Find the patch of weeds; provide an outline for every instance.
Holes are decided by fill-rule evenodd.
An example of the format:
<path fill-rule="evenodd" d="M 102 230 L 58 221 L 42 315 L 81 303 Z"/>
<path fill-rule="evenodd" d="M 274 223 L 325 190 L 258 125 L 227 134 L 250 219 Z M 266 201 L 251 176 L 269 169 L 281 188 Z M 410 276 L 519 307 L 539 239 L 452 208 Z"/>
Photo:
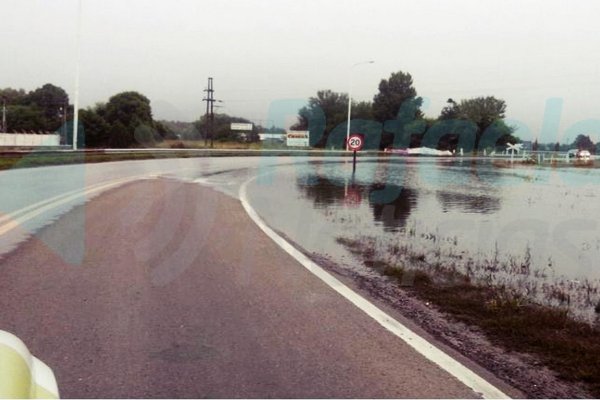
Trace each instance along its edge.
<path fill-rule="evenodd" d="M 420 299 L 436 306 L 436 308 L 459 321 L 480 328 L 492 342 L 510 351 L 516 351 L 534 355 L 567 382 L 586 384 L 594 396 L 600 397 L 600 331 L 594 326 L 575 319 L 570 315 L 568 306 L 570 302 L 569 294 L 552 286 L 549 293 L 561 306 L 556 307 L 537 304 L 506 285 L 492 285 L 493 279 L 473 281 L 470 276 L 451 267 L 418 264 L 424 269 L 413 269 L 403 265 L 397 265 L 374 258 L 372 252 L 369 252 L 369 260 L 366 265 L 395 280 L 400 285 Z M 511 266 L 515 273 L 525 273 L 529 266 L 527 251 L 524 263 L 515 263 Z M 424 263 L 426 257 L 421 254 L 413 254 L 407 258 Z M 594 288 L 588 283 L 586 288 L 587 292 L 593 292 Z M 596 313 L 600 313 L 600 301 L 595 308 Z M 367 253 L 363 251 L 356 254 L 363 256 Z"/>
<path fill-rule="evenodd" d="M 425 262 L 426 258 L 426 255 L 422 253 L 418 253 L 420 254 L 411 254 L 409 255 L 409 259 L 414 262 Z"/>

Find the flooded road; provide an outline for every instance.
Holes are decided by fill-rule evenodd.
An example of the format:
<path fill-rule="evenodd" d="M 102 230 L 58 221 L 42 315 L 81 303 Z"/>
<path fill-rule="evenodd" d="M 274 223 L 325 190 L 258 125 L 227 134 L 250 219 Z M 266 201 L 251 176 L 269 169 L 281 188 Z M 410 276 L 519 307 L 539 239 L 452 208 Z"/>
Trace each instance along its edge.
<path fill-rule="evenodd" d="M 580 168 L 542 168 L 521 166 L 508 168 L 486 160 L 473 161 L 449 159 L 407 158 L 360 159 L 355 176 L 348 161 L 321 161 L 279 168 L 260 176 L 249 188 L 250 201 L 265 220 L 308 251 L 324 255 L 349 268 L 362 268 L 339 241 L 368 244 L 379 257 L 394 262 L 426 261 L 427 264 L 451 268 L 497 284 L 508 284 L 530 296 L 549 304 L 566 305 L 585 318 L 592 318 L 598 299 L 600 236 L 598 222 L 600 215 L 600 170 Z"/>

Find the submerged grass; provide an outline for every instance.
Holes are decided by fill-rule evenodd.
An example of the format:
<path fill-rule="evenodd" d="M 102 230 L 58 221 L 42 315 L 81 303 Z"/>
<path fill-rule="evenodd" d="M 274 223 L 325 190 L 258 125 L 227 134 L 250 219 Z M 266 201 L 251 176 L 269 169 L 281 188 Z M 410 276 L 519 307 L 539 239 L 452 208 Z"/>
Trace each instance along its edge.
<path fill-rule="evenodd" d="M 494 286 L 475 281 L 469 275 L 452 269 L 432 268 L 421 270 L 417 268 L 410 268 L 374 257 L 375 252 L 370 244 L 364 245 L 364 241 L 341 238 L 337 242 L 351 249 L 353 253 L 362 257 L 365 265 L 392 279 L 405 290 L 412 293 L 417 297 L 434 305 L 438 309 L 459 321 L 480 328 L 491 341 L 510 351 L 533 354 L 548 367 L 556 372 L 560 378 L 573 383 L 584 383 L 595 397 L 600 397 L 600 330 L 591 324 L 574 319 L 565 308 L 537 304 L 506 286 Z"/>

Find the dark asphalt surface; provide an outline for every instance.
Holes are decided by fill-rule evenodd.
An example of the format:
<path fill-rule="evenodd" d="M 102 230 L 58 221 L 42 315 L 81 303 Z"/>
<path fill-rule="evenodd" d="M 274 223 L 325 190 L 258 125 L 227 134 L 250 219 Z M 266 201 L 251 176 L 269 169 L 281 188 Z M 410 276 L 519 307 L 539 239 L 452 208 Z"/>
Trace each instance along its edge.
<path fill-rule="evenodd" d="M 74 209 L 0 261 L 0 327 L 21 336 L 35 355 L 54 369 L 62 397 L 195 397 L 292 397 L 299 398 L 328 397 L 427 397 L 475 397 L 474 393 L 377 324 L 303 268 L 265 236 L 246 215 L 238 201 L 216 191 L 193 184 L 164 180 L 149 180 L 130 184 L 103 194 L 85 206 Z M 83 263 L 74 265 L 64 260 L 78 259 L 72 244 L 85 238 Z"/>

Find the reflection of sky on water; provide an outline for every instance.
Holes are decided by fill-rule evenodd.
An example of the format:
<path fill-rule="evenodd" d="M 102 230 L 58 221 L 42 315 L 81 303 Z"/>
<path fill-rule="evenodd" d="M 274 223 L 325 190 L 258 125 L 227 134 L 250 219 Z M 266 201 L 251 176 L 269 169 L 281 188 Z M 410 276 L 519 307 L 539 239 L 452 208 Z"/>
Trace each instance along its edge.
<path fill-rule="evenodd" d="M 410 240 L 404 233 L 409 228 L 422 235 L 434 234 L 455 244 L 457 251 L 465 252 L 476 259 L 490 258 L 497 249 L 506 257 L 522 257 L 529 247 L 534 269 L 547 269 L 550 263 L 553 273 L 573 278 L 583 277 L 600 278 L 596 260 L 600 260 L 600 236 L 598 230 L 600 188 L 597 184 L 600 171 L 588 169 L 514 168 L 499 167 L 487 162 L 472 163 L 455 160 L 408 158 L 380 162 L 360 160 L 356 174 L 353 179 L 350 163 L 319 163 L 277 169 L 270 185 L 257 185 L 250 189 L 251 199 L 268 223 L 285 233 L 309 251 L 332 252 L 327 246 L 335 246 L 330 236 L 375 236 L 383 241 Z M 415 234 L 415 245 L 425 246 Z"/>

